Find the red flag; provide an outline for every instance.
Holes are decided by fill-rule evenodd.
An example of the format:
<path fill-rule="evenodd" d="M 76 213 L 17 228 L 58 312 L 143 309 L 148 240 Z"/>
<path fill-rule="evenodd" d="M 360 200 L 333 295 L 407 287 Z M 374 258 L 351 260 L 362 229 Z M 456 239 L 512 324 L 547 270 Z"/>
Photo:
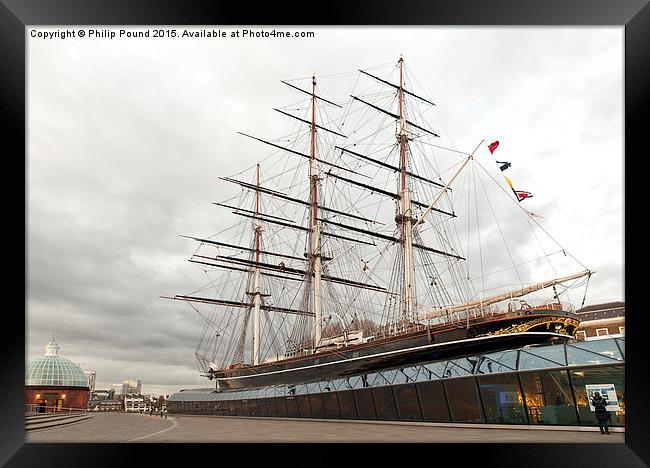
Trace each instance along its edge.
<path fill-rule="evenodd" d="M 498 139 L 497 141 L 495 141 L 489 145 L 489 149 L 492 154 L 497 147 L 498 147 L 499 143 Z"/>
<path fill-rule="evenodd" d="M 517 196 L 520 202 L 523 200 L 528 198 L 532 198 L 533 196 L 530 192 L 524 191 L 515 191 L 515 193 Z"/>

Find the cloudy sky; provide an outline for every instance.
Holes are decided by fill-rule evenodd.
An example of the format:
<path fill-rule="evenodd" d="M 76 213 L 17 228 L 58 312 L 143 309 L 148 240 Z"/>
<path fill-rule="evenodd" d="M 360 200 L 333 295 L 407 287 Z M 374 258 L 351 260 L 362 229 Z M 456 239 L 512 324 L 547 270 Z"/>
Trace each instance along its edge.
<path fill-rule="evenodd" d="M 267 137 L 278 133 L 277 114 L 271 111 L 296 99 L 280 81 L 317 75 L 335 75 L 395 62 L 402 54 L 419 83 L 436 102 L 436 119 L 457 148 L 470 152 L 481 139 L 500 141 L 500 158 L 514 162 L 509 176 L 535 197 L 526 201 L 529 210 L 543 215 L 542 223 L 572 255 L 597 273 L 590 283 L 587 304 L 624 300 L 623 255 L 623 28 L 584 27 L 576 28 L 343 28 L 281 27 L 280 31 L 314 31 L 313 38 L 41 38 L 28 36 L 28 135 L 27 178 L 28 240 L 27 357 L 38 357 L 54 333 L 64 356 L 97 373 L 97 389 L 131 378 L 143 380 L 143 392 L 167 395 L 181 388 L 206 385 L 195 369 L 194 351 L 204 322 L 184 304 L 163 300 L 158 296 L 190 292 L 206 281 L 204 275 L 187 262 L 196 245 L 178 234 L 208 236 L 226 227 L 212 203 L 233 196 L 233 189 L 217 179 L 254 165 L 265 153 L 255 153 L 237 130 Z M 204 29 L 271 31 L 271 27 L 222 27 Z M 66 30 L 54 27 L 37 31 Z"/>

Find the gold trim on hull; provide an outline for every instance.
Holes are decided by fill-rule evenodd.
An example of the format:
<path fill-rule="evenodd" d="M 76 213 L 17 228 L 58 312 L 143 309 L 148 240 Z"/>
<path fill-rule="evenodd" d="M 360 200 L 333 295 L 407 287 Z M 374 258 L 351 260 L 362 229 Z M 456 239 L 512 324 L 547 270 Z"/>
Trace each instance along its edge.
<path fill-rule="evenodd" d="M 502 334 L 526 332 L 541 325 L 546 325 L 548 330 L 557 333 L 573 336 L 574 335 L 566 330 L 570 327 L 573 327 L 574 334 L 580 322 L 572 318 L 552 316 L 543 317 L 511 325 L 492 332 L 486 333 L 478 336 L 502 335 Z"/>

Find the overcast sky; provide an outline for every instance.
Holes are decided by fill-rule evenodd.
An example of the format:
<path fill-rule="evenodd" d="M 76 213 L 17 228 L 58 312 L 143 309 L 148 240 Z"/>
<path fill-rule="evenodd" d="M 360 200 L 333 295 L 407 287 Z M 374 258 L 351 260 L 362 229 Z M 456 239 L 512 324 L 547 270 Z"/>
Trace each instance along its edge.
<path fill-rule="evenodd" d="M 514 163 L 508 175 L 520 187 L 535 194 L 525 207 L 543 216 L 542 223 L 572 255 L 597 273 L 591 280 L 586 304 L 624 300 L 623 246 L 623 28 L 584 27 L 578 28 L 342 28 L 282 27 L 280 31 L 314 31 L 315 38 L 51 38 L 28 38 L 28 139 L 27 172 L 28 245 L 27 358 L 40 356 L 53 333 L 59 343 L 61 355 L 97 372 L 97 389 L 105 389 L 130 377 L 142 380 L 144 393 L 169 394 L 186 387 L 206 386 L 195 369 L 194 351 L 204 322 L 184 304 L 163 300 L 159 296 L 192 291 L 206 280 L 187 260 L 197 245 L 177 235 L 211 235 L 224 227 L 212 202 L 223 200 L 235 193 L 217 179 L 254 165 L 261 157 L 237 131 L 271 137 L 278 128 L 272 110 L 296 99 L 279 80 L 349 72 L 393 62 L 402 54 L 419 83 L 436 102 L 436 117 L 457 148 L 470 152 L 481 139 L 500 141 L 499 157 Z M 222 27 L 204 29 L 271 31 L 272 27 Z M 54 27 L 37 31 L 66 30 Z"/>

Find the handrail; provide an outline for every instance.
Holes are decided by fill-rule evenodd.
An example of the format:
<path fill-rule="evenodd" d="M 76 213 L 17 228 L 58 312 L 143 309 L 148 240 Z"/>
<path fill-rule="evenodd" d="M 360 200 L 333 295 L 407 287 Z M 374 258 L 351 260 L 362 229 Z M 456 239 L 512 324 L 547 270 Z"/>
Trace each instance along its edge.
<path fill-rule="evenodd" d="M 73 412 L 76 414 L 85 414 L 88 412 L 88 408 L 59 407 L 57 406 L 44 406 L 37 404 L 25 404 L 25 415 L 52 414 L 72 414 Z"/>

